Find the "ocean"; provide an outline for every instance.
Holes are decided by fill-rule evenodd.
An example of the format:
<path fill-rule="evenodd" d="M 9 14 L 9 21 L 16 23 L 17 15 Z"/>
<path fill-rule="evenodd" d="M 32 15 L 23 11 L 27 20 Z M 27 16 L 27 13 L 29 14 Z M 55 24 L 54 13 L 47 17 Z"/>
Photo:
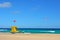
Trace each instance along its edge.
<path fill-rule="evenodd" d="M 60 34 L 60 28 L 18 28 L 16 29 L 20 32 L 17 33 L 25 33 L 36 34 L 34 33 L 39 34 Z M 10 33 L 11 29 L 9 28 L 0 28 L 0 33 Z"/>

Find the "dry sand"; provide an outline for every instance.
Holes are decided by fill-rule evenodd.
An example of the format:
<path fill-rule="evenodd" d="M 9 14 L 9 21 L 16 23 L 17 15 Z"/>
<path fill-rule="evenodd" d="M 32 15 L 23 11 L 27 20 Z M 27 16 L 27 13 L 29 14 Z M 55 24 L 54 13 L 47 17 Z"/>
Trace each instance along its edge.
<path fill-rule="evenodd" d="M 0 33 L 0 40 L 60 40 L 60 34 L 20 34 L 22 33 L 18 34 L 13 34 L 7 33 L 3 34 L 5 33 Z"/>

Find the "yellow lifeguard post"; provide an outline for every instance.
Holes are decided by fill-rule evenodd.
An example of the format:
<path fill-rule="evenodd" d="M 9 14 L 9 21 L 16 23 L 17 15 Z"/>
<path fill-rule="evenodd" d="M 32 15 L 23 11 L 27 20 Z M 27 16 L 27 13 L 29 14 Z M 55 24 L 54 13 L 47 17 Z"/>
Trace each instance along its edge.
<path fill-rule="evenodd" d="M 15 33 L 18 32 L 16 26 L 11 26 L 11 33 Z"/>

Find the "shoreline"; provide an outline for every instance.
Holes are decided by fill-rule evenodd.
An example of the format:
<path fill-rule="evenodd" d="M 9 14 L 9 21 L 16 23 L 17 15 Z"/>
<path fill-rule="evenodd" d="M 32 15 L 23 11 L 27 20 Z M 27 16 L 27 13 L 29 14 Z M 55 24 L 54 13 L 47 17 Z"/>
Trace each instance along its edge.
<path fill-rule="evenodd" d="M 13 34 L 9 33 L 0 33 L 0 40 L 60 40 L 60 34 L 29 34 L 17 33 Z"/>

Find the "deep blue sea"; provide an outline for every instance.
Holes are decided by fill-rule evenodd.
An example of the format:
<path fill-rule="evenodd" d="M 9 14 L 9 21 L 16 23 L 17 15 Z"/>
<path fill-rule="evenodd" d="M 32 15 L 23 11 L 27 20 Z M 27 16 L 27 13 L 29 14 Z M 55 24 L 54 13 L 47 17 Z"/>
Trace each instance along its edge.
<path fill-rule="evenodd" d="M 18 28 L 16 29 L 20 32 L 17 33 L 37 33 L 42 34 L 40 33 L 47 34 L 60 34 L 60 28 Z M 9 28 L 0 28 L 0 32 L 3 33 L 8 33 L 9 32 L 10 34 L 11 29 Z"/>

